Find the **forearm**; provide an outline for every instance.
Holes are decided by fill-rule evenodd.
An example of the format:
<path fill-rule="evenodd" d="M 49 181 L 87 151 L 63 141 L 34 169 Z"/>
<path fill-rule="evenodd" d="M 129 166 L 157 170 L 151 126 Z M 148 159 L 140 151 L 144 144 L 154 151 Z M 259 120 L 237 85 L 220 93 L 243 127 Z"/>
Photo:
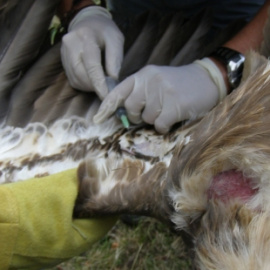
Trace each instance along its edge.
<path fill-rule="evenodd" d="M 263 6 L 250 23 L 249 23 L 235 36 L 230 40 L 223 45 L 225 46 L 238 51 L 244 54 L 251 49 L 256 50 L 259 48 L 263 39 L 263 32 L 264 26 L 268 17 L 268 10 L 270 6 L 270 0 L 267 0 Z"/>
<path fill-rule="evenodd" d="M 268 10 L 270 6 L 270 0 L 267 0 L 263 6 L 253 19 L 236 35 L 230 40 L 226 42 L 223 46 L 237 51 L 245 55 L 251 49 L 255 50 L 259 49 L 260 46 L 263 40 L 263 32 L 264 26 L 268 17 Z M 229 93 L 230 93 L 231 89 L 228 82 L 227 71 L 225 66 L 218 60 L 212 57 L 210 57 L 218 67 L 222 74 Z"/>

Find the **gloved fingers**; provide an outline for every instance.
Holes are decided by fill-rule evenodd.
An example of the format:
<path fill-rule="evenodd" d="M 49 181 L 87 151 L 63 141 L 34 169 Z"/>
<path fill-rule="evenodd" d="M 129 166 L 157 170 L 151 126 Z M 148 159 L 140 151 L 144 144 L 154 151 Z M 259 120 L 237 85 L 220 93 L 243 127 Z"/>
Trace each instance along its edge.
<path fill-rule="evenodd" d="M 61 56 L 63 65 L 70 84 L 74 88 L 86 91 L 94 91 L 93 86 L 87 75 L 86 71 L 82 62 L 82 46 L 80 42 L 78 43 L 79 36 L 75 33 L 71 33 L 68 35 L 64 36 L 61 48 Z M 74 47 L 76 49 L 74 52 Z"/>
<path fill-rule="evenodd" d="M 142 113 L 142 120 L 147 123 L 152 125 L 154 124 L 156 119 L 160 114 L 162 110 L 163 97 L 162 96 L 162 89 L 155 88 L 157 89 L 152 89 L 146 98 L 146 102 L 145 107 Z"/>
<path fill-rule="evenodd" d="M 147 95 L 147 91 L 142 93 L 139 91 L 134 90 L 129 96 L 127 99 L 125 103 L 125 107 L 127 111 L 129 120 L 133 123 L 138 124 L 142 122 L 143 121 L 149 124 L 154 124 L 155 120 L 159 115 L 161 111 L 162 107 L 161 99 L 159 95 L 159 92 L 154 93 L 151 95 Z"/>
<path fill-rule="evenodd" d="M 72 80 L 70 80 L 70 83 L 72 87 L 77 89 L 89 92 L 90 91 L 94 91 L 93 85 L 89 79 L 83 64 L 80 60 L 76 64 L 75 62 L 73 67 L 71 67 L 71 74 L 67 76 L 69 77 L 67 78 L 72 78 Z M 68 73 L 68 72 L 69 71 L 65 72 Z"/>
<path fill-rule="evenodd" d="M 161 113 L 159 115 L 156 119 L 154 124 L 155 128 L 159 133 L 163 134 L 167 133 L 170 129 L 172 125 L 183 120 L 184 120 L 182 114 L 180 110 L 181 108 L 177 105 L 179 104 L 175 104 L 173 100 L 169 99 L 165 99 L 163 102 L 162 109 Z"/>
<path fill-rule="evenodd" d="M 117 79 L 118 77 L 121 66 L 123 59 L 123 55 L 124 37 L 123 35 L 119 30 L 113 37 L 105 38 L 105 63 L 107 75 L 113 78 Z"/>
<path fill-rule="evenodd" d="M 135 74 L 134 73 L 135 82 L 134 89 L 128 97 L 125 103 L 125 107 L 127 111 L 129 120 L 134 123 L 137 124 L 143 121 L 150 124 L 154 124 L 155 120 L 160 113 L 162 108 L 163 98 L 164 92 L 166 96 L 166 83 L 164 83 L 163 74 L 160 67 L 151 65 L 148 65 Z"/>
<path fill-rule="evenodd" d="M 134 77 L 134 84 L 133 89 L 130 94 L 125 101 L 124 106 L 126 108 L 127 114 L 129 119 L 132 123 L 137 124 L 141 123 L 143 120 L 149 124 L 153 124 L 155 119 L 160 112 L 161 105 L 160 98 L 160 94 L 162 91 L 162 89 L 159 89 L 159 85 L 156 85 L 155 80 L 153 80 L 153 73 L 155 76 L 155 71 L 152 67 L 148 66 L 133 75 Z"/>
<path fill-rule="evenodd" d="M 126 99 L 124 103 L 124 107 L 126 108 L 128 118 L 131 122 L 135 124 L 139 124 L 142 123 L 142 119 L 141 115 L 146 103 L 146 96 L 145 89 L 144 80 L 139 78 L 136 79 L 137 74 L 135 75 L 134 76 L 134 84 L 133 89 L 130 93 L 130 94 Z"/>
<path fill-rule="evenodd" d="M 101 64 L 101 51 L 97 43 L 88 39 L 88 40 L 83 43 L 83 48 L 82 61 L 89 79 L 90 79 L 95 90 L 95 91 L 101 100 L 103 100 L 108 93 L 108 89 L 106 84 L 105 77 L 102 65 Z"/>
<path fill-rule="evenodd" d="M 83 64 L 80 58 L 81 57 L 77 58 L 74 58 L 74 60 L 72 60 L 73 65 L 68 65 L 70 66 L 64 70 L 66 70 L 66 74 L 69 79 L 69 82 L 72 87 L 80 90 L 87 91 L 94 91 L 91 81 L 89 79 Z"/>
<path fill-rule="evenodd" d="M 169 114 L 160 114 L 160 115 L 156 120 L 154 124 L 155 128 L 159 133 L 164 134 L 168 132 L 173 124 L 174 124 L 179 121 L 175 121 L 173 118 L 169 118 L 168 115 Z"/>
<path fill-rule="evenodd" d="M 97 124 L 103 122 L 116 111 L 117 108 L 124 105 L 124 102 L 128 96 L 129 96 L 133 89 L 135 81 L 134 76 L 130 76 L 114 88 L 114 90 L 107 95 L 103 101 L 96 115 L 94 116 L 93 121 Z"/>

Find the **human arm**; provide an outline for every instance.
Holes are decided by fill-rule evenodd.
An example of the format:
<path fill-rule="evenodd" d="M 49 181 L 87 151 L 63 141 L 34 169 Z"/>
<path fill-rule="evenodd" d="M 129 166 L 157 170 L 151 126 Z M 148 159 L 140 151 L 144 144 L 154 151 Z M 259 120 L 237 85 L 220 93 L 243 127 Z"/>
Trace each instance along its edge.
<path fill-rule="evenodd" d="M 74 256 L 78 255 L 86 251 L 110 229 L 115 222 L 116 218 L 73 219 L 73 210 L 78 190 L 77 175 L 76 168 L 57 174 L 41 178 L 31 179 L 20 182 L 10 184 L 0 185 L 0 253 L 1 269 L 37 269 L 55 265 Z"/>
<path fill-rule="evenodd" d="M 267 0 L 259 11 L 251 21 L 239 32 L 233 38 L 226 42 L 223 46 L 232 49 L 241 53 L 244 55 L 251 50 L 258 50 L 260 47 L 263 40 L 263 31 L 266 21 L 268 17 L 268 12 L 270 5 L 270 0 Z M 229 93 L 233 90 L 229 84 L 228 79 L 226 67 L 223 63 L 213 57 L 209 57 L 217 66 L 220 70 L 223 76 L 223 78 L 227 88 L 227 92 Z"/>
<path fill-rule="evenodd" d="M 150 66 L 143 69 L 129 77 L 117 86 L 105 99 L 101 105 L 100 109 L 94 119 L 96 123 L 102 122 L 114 112 L 117 107 L 122 106 L 126 107 L 128 116 L 131 121 L 136 124 L 143 121 L 154 125 L 157 130 L 162 133 L 166 133 L 173 124 L 182 120 L 189 119 L 199 116 L 208 111 L 222 99 L 227 94 L 232 90 L 228 82 L 226 67 L 217 59 L 212 57 L 207 59 L 213 64 L 205 63 L 205 59 L 198 66 L 198 61 L 189 65 L 177 68 L 173 67 L 166 67 Z M 223 45 L 244 53 L 251 48 L 256 49 L 260 44 L 262 40 L 262 32 L 267 16 L 267 9 L 269 5 L 268 0 L 255 18 L 237 35 L 231 40 Z M 217 81 L 223 81 L 223 86 L 217 85 Z M 192 70 L 192 72 L 186 72 L 186 70 Z M 242 47 L 239 46 L 243 42 Z"/>

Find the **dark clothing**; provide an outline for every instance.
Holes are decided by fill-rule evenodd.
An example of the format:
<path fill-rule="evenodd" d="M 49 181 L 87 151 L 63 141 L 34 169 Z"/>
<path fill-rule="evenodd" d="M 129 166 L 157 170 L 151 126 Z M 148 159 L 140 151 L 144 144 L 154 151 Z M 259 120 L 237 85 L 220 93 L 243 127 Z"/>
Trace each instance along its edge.
<path fill-rule="evenodd" d="M 67 19 L 70 19 L 79 11 L 83 8 L 87 7 L 88 6 L 95 5 L 95 2 L 92 0 L 61 0 L 58 9 L 58 14 L 60 17 L 62 19 L 66 17 L 70 17 Z"/>
<path fill-rule="evenodd" d="M 223 28 L 233 21 L 237 19 L 243 19 L 247 22 L 252 19 L 259 9 L 264 3 L 264 0 L 107 0 L 109 10 L 112 11 L 123 14 L 126 16 L 131 16 L 135 14 L 138 14 L 150 9 L 157 10 L 163 13 L 168 12 L 173 12 L 177 10 L 182 10 L 187 17 L 191 16 L 197 13 L 204 8 L 209 7 L 212 9 L 214 16 L 214 28 L 219 29 Z"/>

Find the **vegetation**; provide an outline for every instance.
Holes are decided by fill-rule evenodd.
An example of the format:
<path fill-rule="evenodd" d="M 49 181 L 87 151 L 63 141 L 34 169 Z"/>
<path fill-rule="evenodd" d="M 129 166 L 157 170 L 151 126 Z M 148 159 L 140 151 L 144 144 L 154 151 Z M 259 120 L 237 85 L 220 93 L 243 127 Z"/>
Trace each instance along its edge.
<path fill-rule="evenodd" d="M 76 257 L 49 270 L 86 270 L 90 269 L 95 270 L 133 270 L 137 269 L 144 270 L 161 269 L 176 270 L 187 270 L 191 269 L 186 248 L 181 238 L 170 231 L 166 226 L 155 220 L 148 218 L 141 218 L 137 226 L 129 226 L 120 221 L 116 225 L 105 238 L 94 245 L 90 251 L 78 257 Z"/>

